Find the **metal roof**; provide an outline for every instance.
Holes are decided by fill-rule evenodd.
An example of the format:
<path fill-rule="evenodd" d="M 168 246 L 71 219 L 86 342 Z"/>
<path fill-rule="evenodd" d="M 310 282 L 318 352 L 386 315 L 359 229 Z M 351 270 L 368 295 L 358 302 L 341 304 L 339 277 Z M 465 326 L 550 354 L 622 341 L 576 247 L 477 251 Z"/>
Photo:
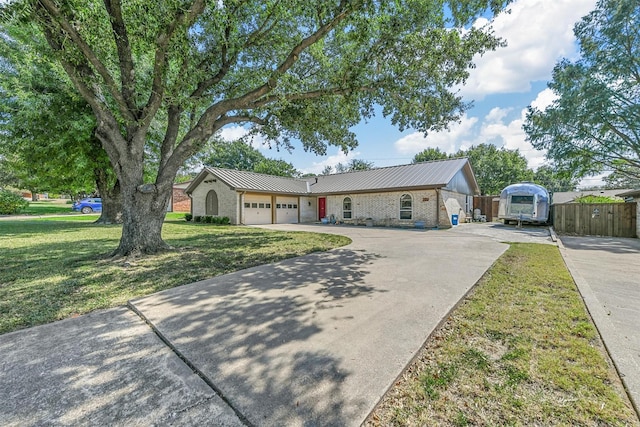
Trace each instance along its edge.
<path fill-rule="evenodd" d="M 427 187 L 434 188 L 445 187 L 454 177 L 458 172 L 466 166 L 470 168 L 467 158 L 436 161 L 405 165 L 395 166 L 332 175 L 318 176 L 318 180 L 315 184 L 315 178 L 311 178 L 311 192 L 316 193 L 344 193 L 415 188 L 422 188 Z M 470 187 L 478 189 L 474 179 Z"/>
<path fill-rule="evenodd" d="M 238 190 L 272 193 L 297 194 L 339 194 L 359 192 L 387 191 L 416 188 L 439 188 L 447 186 L 457 173 L 464 169 L 471 188 L 478 192 L 478 188 L 469 163 L 466 158 L 461 158 L 379 168 L 363 171 L 358 171 L 299 179 L 267 175 L 251 172 L 210 167 L 206 167 L 190 185 L 186 190 L 188 194 L 210 174 L 216 177 L 233 189 Z"/>
<path fill-rule="evenodd" d="M 225 169 L 221 168 L 208 167 L 204 169 L 211 174 L 217 177 L 231 187 L 237 190 L 277 193 L 305 194 L 308 192 L 306 181 L 299 179 L 269 175 L 245 171 Z"/>

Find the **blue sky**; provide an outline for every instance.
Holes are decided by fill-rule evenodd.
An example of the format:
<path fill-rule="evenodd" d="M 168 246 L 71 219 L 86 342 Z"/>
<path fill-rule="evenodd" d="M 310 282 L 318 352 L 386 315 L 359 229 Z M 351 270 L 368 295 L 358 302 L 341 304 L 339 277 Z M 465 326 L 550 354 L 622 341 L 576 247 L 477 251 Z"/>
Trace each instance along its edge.
<path fill-rule="evenodd" d="M 459 123 L 451 123 L 449 131 L 429 134 L 425 139 L 424 134 L 410 130 L 401 132 L 380 115 L 353 128 L 360 145 L 353 151 L 345 155 L 337 147 L 329 147 L 326 157 L 305 152 L 300 145 L 292 152 L 270 150 L 254 140 L 254 144 L 268 157 L 285 159 L 304 173 L 320 173 L 325 166 L 345 163 L 354 158 L 370 161 L 378 167 L 409 163 L 415 154 L 429 147 L 437 147 L 448 153 L 482 143 L 492 143 L 499 147 L 520 150 L 534 169 L 545 163 L 544 153 L 533 149 L 526 141 L 522 126 L 525 111 L 529 104 L 544 109 L 553 99 L 553 94 L 546 87 L 554 65 L 562 58 L 577 59 L 578 50 L 573 33 L 573 26 L 582 17 L 595 8 L 596 0 L 515 0 L 507 7 L 510 12 L 498 15 L 491 23 L 496 34 L 506 40 L 507 46 L 478 58 L 466 85 L 459 89 L 466 101 L 473 101 L 474 106 L 466 112 Z M 235 139 L 244 133 L 243 128 L 224 128 L 221 135 L 226 139 Z M 585 180 L 584 185 L 598 184 L 599 178 Z M 481 17 L 475 24 L 481 26 L 490 22 Z"/>

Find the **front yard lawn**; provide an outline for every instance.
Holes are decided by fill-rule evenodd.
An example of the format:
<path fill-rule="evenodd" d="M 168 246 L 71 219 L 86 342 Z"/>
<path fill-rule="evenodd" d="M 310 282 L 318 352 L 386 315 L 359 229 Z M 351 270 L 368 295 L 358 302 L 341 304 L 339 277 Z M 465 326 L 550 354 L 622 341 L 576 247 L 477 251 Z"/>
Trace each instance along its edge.
<path fill-rule="evenodd" d="M 73 206 L 65 201 L 55 200 L 45 200 L 36 202 L 30 201 L 28 207 L 20 211 L 20 215 L 50 215 L 52 214 L 77 215 L 80 213 L 72 211 L 71 206 Z"/>
<path fill-rule="evenodd" d="M 238 270 L 318 251 L 322 251 L 348 244 L 350 240 L 346 237 L 323 234 L 278 232 L 246 227 L 225 227 L 188 223 L 183 220 L 166 221 L 163 230 L 163 238 L 177 250 L 127 263 L 123 260 L 116 262 L 108 258 L 108 253 L 116 248 L 121 234 L 121 226 L 98 226 L 72 217 L 47 220 L 0 220 L 0 334 L 86 313 L 91 311 L 125 304 L 129 299 Z M 169 218 L 185 216 L 182 214 L 172 214 Z"/>

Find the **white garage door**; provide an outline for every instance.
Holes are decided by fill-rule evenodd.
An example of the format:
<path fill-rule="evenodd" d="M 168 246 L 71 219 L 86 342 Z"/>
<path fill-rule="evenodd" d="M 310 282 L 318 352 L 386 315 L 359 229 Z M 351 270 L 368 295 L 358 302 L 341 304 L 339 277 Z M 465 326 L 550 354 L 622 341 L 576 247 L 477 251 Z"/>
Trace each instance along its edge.
<path fill-rule="evenodd" d="M 282 224 L 283 223 L 298 223 L 298 197 L 276 197 L 276 223 Z"/>
<path fill-rule="evenodd" d="M 246 195 L 244 199 L 244 223 L 248 225 L 255 224 L 272 224 L 272 211 L 271 198 L 270 196 L 254 195 Z"/>

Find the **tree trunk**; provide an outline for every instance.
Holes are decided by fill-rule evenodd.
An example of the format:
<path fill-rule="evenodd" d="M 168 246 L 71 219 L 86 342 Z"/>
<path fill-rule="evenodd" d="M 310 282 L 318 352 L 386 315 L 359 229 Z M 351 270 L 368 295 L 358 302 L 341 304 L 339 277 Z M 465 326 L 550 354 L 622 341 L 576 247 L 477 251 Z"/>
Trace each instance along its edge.
<path fill-rule="evenodd" d="M 112 188 L 107 187 L 106 183 L 98 184 L 98 190 L 101 196 L 102 202 L 102 210 L 101 215 L 95 223 L 108 225 L 111 224 L 118 224 L 122 223 L 122 215 L 123 201 L 119 183 L 117 180 L 115 184 Z"/>
<path fill-rule="evenodd" d="M 99 140 L 95 135 L 95 129 L 86 154 L 95 164 L 93 172 L 97 190 L 102 200 L 102 210 L 101 215 L 95 224 L 117 224 L 122 223 L 122 209 L 123 203 L 121 190 L 119 181 L 113 172 L 109 159 Z"/>
<path fill-rule="evenodd" d="M 138 186 L 122 184 L 123 209 L 122 214 L 123 223 L 122 236 L 118 248 L 114 251 L 113 256 L 134 257 L 147 254 L 154 254 L 172 248 L 162 240 L 161 233 L 166 212 L 166 207 L 169 200 L 171 186 L 166 185 L 167 189 L 160 191 L 156 185 L 148 184 Z"/>

